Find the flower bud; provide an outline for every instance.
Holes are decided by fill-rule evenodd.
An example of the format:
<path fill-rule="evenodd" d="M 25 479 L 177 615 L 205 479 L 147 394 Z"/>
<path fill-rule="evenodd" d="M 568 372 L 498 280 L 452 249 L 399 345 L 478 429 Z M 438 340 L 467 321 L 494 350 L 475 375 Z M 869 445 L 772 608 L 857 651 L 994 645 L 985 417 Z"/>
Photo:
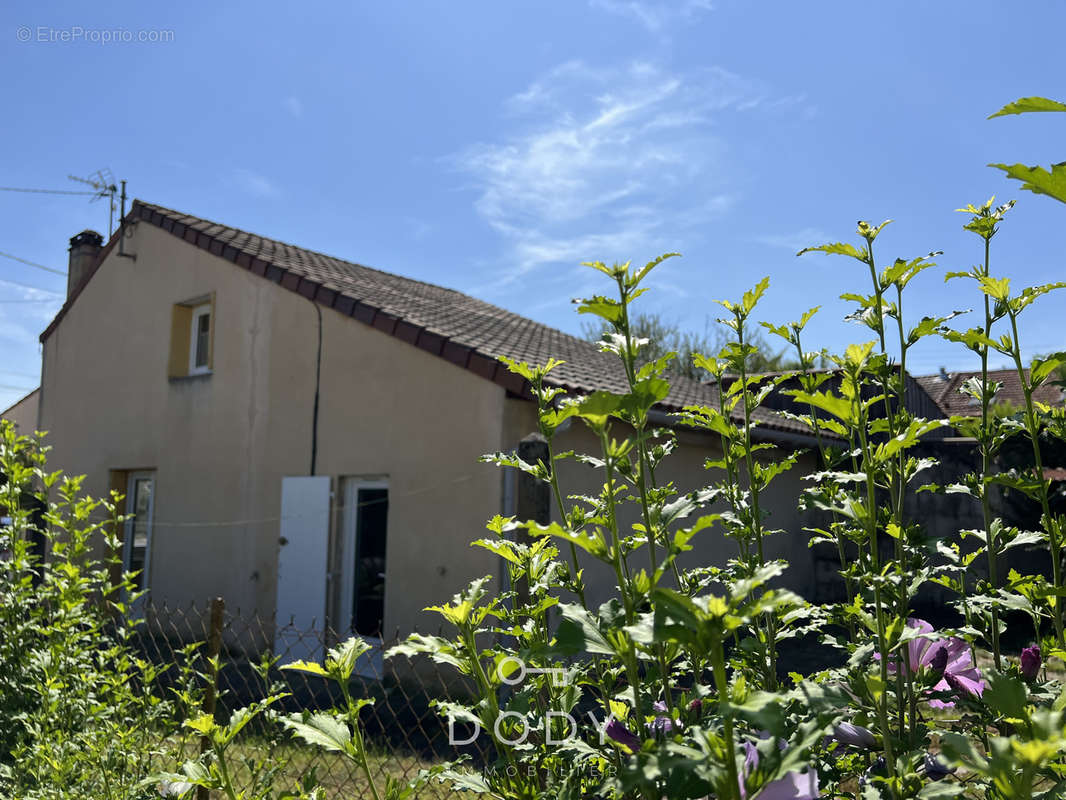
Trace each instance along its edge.
<path fill-rule="evenodd" d="M 877 741 L 873 732 L 864 727 L 847 722 L 842 722 L 834 726 L 833 738 L 840 743 L 871 750 L 877 748 Z"/>
<path fill-rule="evenodd" d="M 941 643 L 937 643 L 937 648 L 929 664 L 930 670 L 937 675 L 942 675 L 947 666 L 949 653 L 947 648 Z"/>
<path fill-rule="evenodd" d="M 1020 667 L 1022 676 L 1028 681 L 1032 681 L 1036 679 L 1042 664 L 1042 656 L 1040 648 L 1037 644 L 1023 649 L 1020 659 Z"/>
<path fill-rule="evenodd" d="M 924 759 L 923 766 L 926 777 L 933 781 L 939 781 L 956 771 L 955 768 L 948 767 L 946 763 L 937 756 L 931 753 L 926 753 Z"/>

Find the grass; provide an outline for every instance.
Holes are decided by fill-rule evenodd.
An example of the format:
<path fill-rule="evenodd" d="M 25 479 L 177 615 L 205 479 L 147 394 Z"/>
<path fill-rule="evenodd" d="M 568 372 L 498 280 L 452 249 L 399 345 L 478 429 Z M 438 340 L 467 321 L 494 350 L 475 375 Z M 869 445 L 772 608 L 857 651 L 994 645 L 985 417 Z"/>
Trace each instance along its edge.
<path fill-rule="evenodd" d="M 238 786 L 249 787 L 257 780 L 269 780 L 276 790 L 297 790 L 306 776 L 313 774 L 317 785 L 324 790 L 326 798 L 367 798 L 372 796 L 366 777 L 360 768 L 340 754 L 307 744 L 290 741 L 273 742 L 262 736 L 251 735 L 239 738 L 230 748 L 228 761 Z M 383 796 L 386 775 L 405 781 L 415 777 L 421 769 L 429 769 L 434 763 L 416 755 L 382 751 L 376 748 L 369 753 L 370 770 Z M 459 796 L 446 785 L 434 781 L 420 790 L 416 796 L 430 800 L 448 800 Z M 198 752 L 198 744 L 190 741 L 190 756 Z"/>

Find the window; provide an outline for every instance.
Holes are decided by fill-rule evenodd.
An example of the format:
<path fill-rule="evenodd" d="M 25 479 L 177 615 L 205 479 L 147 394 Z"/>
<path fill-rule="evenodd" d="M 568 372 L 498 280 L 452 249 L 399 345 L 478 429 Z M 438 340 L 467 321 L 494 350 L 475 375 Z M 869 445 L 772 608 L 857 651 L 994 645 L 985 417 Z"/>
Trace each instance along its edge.
<path fill-rule="evenodd" d="M 146 589 L 148 585 L 154 501 L 154 472 L 138 471 L 129 473 L 126 495 L 126 513 L 129 517 L 125 524 L 125 533 L 123 547 L 123 565 L 125 571 L 138 573 L 132 578 L 137 591 Z"/>
<path fill-rule="evenodd" d="M 178 378 L 201 375 L 208 375 L 213 371 L 214 315 L 214 295 L 208 295 L 175 304 L 172 309 L 172 325 L 168 373 L 170 378 Z"/>
<path fill-rule="evenodd" d="M 210 357 L 211 304 L 207 303 L 192 309 L 191 336 L 189 350 L 189 374 L 200 374 L 210 370 Z"/>
<path fill-rule="evenodd" d="M 384 627 L 386 568 L 386 545 L 388 510 L 388 487 L 384 481 L 345 477 L 343 481 L 343 505 L 341 517 L 340 566 L 341 587 L 339 605 L 339 627 L 341 631 L 356 633 L 364 637 L 380 638 Z"/>

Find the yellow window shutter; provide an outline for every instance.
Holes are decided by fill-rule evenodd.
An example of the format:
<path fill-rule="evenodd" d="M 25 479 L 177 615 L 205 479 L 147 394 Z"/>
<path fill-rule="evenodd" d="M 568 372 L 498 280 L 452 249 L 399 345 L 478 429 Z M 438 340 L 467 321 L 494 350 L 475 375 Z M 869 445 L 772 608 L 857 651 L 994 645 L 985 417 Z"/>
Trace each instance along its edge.
<path fill-rule="evenodd" d="M 180 377 L 188 374 L 189 355 L 189 346 L 191 330 L 191 323 L 192 307 L 185 305 L 173 305 L 172 310 L 172 320 L 168 375 L 172 377 Z"/>

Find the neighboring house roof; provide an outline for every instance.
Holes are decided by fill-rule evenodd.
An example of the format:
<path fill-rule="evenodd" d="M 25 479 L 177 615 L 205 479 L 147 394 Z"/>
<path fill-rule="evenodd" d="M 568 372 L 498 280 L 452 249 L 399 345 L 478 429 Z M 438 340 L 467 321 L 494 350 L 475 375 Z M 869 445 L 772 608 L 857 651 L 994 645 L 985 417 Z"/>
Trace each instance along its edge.
<path fill-rule="evenodd" d="M 795 370 L 785 370 L 759 373 L 761 377 L 779 380 L 778 387 L 763 401 L 766 408 L 781 411 L 789 411 L 796 414 L 807 414 L 809 406 L 797 401 L 786 392 L 802 389 L 800 378 Z M 944 414 L 920 380 L 907 373 L 905 377 L 904 403 L 908 412 L 917 417 L 928 419 L 944 418 Z M 845 372 L 840 367 L 813 369 L 811 373 L 824 376 L 825 382 L 820 385 L 819 391 L 829 391 L 839 393 Z M 868 399 L 882 394 L 880 384 L 867 384 L 862 395 Z M 733 375 L 725 375 L 722 382 L 728 387 L 739 376 Z M 883 406 L 879 403 L 873 410 L 875 414 L 883 413 Z M 935 434 L 931 438 L 938 438 Z"/>
<path fill-rule="evenodd" d="M 947 416 L 976 416 L 981 414 L 981 406 L 977 400 L 959 391 L 963 383 L 971 377 L 980 376 L 980 371 L 969 371 L 937 374 L 917 377 L 918 381 Z M 1008 403 L 1017 407 L 1023 407 L 1025 402 L 1021 383 L 1016 369 L 989 370 L 988 375 L 989 381 L 1001 383 L 1001 387 L 995 398 L 996 403 Z M 1048 382 L 1034 390 L 1033 399 L 1049 405 L 1063 405 L 1066 401 L 1066 394 L 1061 387 Z M 1024 371 L 1028 381 L 1028 370 Z"/>
<path fill-rule="evenodd" d="M 153 225 L 190 244 L 214 254 L 320 304 L 333 309 L 496 382 L 515 393 L 528 397 L 526 381 L 508 371 L 499 356 L 541 365 L 552 357 L 567 362 L 552 372 L 552 383 L 579 394 L 600 390 L 624 393 L 628 385 L 618 357 L 602 351 L 594 344 L 457 291 L 392 274 L 138 200 L 126 219 Z M 672 381 L 671 392 L 662 405 L 671 411 L 693 404 L 717 405 L 716 386 L 680 377 Z M 51 335 L 119 238 L 117 231 L 41 337 L 42 343 Z M 807 427 L 762 408 L 755 415 L 767 428 L 805 434 Z"/>
<path fill-rule="evenodd" d="M 30 391 L 25 395 L 13 403 L 7 408 L 0 412 L 0 418 L 7 419 L 9 413 L 13 411 L 18 407 L 35 396 L 40 390 L 40 386 Z"/>
<path fill-rule="evenodd" d="M 40 387 L 31 391 L 0 413 L 0 419 L 10 420 L 22 435 L 31 433 L 36 429 L 38 422 L 38 398 Z"/>

